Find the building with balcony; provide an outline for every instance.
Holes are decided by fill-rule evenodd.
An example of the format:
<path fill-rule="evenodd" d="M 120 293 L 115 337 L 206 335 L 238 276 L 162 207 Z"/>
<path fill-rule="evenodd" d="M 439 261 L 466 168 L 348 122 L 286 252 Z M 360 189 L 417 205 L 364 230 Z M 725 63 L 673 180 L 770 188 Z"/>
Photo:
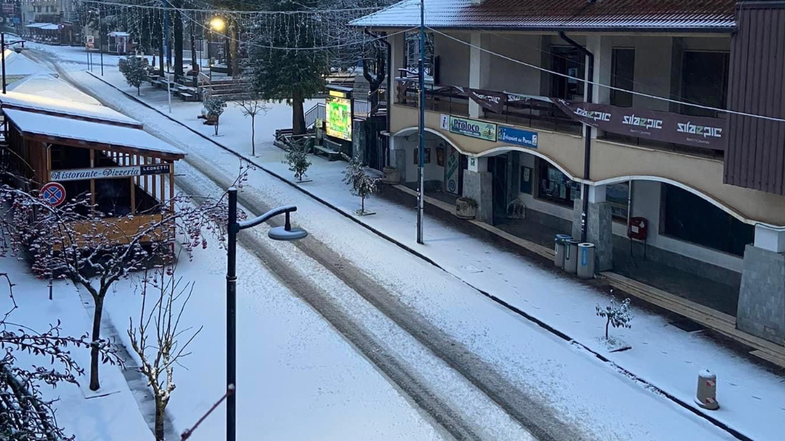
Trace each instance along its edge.
<path fill-rule="evenodd" d="M 777 343 L 785 343 L 785 90 L 781 81 L 785 72 L 785 1 L 750 2 L 731 0 L 430 0 L 425 2 L 426 49 L 426 194 L 448 201 L 464 196 L 476 200 L 478 219 L 515 234 L 549 245 L 556 233 L 567 233 L 596 244 L 598 269 L 609 269 L 734 316 L 739 329 Z M 406 0 L 352 23 L 387 35 L 392 50 L 389 164 L 399 170 L 403 183 L 416 188 L 418 173 L 418 67 L 411 55 L 419 42 L 409 34 L 420 25 L 419 0 Z"/>

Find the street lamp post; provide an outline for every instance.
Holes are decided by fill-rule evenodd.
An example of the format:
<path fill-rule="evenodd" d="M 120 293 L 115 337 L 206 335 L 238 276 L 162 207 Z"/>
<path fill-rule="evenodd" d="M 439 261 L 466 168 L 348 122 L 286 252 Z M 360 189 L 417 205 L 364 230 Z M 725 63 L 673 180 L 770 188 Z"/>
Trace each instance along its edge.
<path fill-rule="evenodd" d="M 275 208 L 260 216 L 241 222 L 237 222 L 237 189 L 233 187 L 228 190 L 229 211 L 228 216 L 228 239 L 227 292 L 226 322 L 227 332 L 227 347 L 226 372 L 227 390 L 235 391 L 227 397 L 226 432 L 226 441 L 236 441 L 236 285 L 236 251 L 237 233 L 245 229 L 251 228 L 281 214 L 285 214 L 285 223 L 283 227 L 274 227 L 269 230 L 268 235 L 271 239 L 279 241 L 293 241 L 302 239 L 307 236 L 307 232 L 301 228 L 292 228 L 290 222 L 290 213 L 297 211 L 297 206 L 286 206 Z"/>
<path fill-rule="evenodd" d="M 214 17 L 209 21 L 208 44 L 208 64 L 210 69 L 209 76 L 210 82 L 212 82 L 212 72 L 213 66 L 211 45 L 213 38 L 213 32 L 220 32 L 224 29 L 225 25 L 224 20 L 220 17 Z"/>

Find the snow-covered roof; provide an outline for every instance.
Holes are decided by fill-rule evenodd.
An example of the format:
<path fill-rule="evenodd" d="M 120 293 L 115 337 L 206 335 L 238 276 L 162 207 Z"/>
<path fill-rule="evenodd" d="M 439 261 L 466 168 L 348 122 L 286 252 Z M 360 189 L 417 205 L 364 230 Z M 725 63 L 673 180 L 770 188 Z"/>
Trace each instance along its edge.
<path fill-rule="evenodd" d="M 3 114 L 24 133 L 68 139 L 92 143 L 105 144 L 117 147 L 126 147 L 148 152 L 169 154 L 170 155 L 185 156 L 182 151 L 138 128 L 128 127 L 51 115 L 16 109 L 3 109 Z"/>
<path fill-rule="evenodd" d="M 43 70 L 43 71 L 14 82 L 8 85 L 8 90 L 22 94 L 31 94 L 39 97 L 55 99 L 84 105 L 101 106 L 100 102 L 59 78 L 57 74 L 51 71 Z"/>
<path fill-rule="evenodd" d="M 126 37 L 130 35 L 129 33 L 125 32 L 118 31 L 114 31 L 112 32 L 111 32 L 107 35 L 114 37 Z"/>
<path fill-rule="evenodd" d="M 40 28 L 44 26 L 51 24 L 49 23 L 32 23 L 25 26 L 27 28 Z"/>
<path fill-rule="evenodd" d="M 42 66 L 34 62 L 22 53 L 17 53 L 11 49 L 5 49 L 6 75 L 11 76 L 25 76 L 34 74 L 46 69 Z"/>
<path fill-rule="evenodd" d="M 76 102 L 42 96 L 28 94 L 11 91 L 4 95 L 0 95 L 0 104 L 4 109 L 9 107 L 18 108 L 66 116 L 87 118 L 114 123 L 118 123 L 130 125 L 142 128 L 142 124 L 137 121 L 107 107 Z M 41 90 L 35 90 L 37 94 Z"/>
<path fill-rule="evenodd" d="M 735 29 L 735 10 L 736 0 L 603 0 L 599 1 L 575 0 L 486 0 L 477 4 L 471 0 L 430 0 L 425 2 L 425 26 L 446 29 L 560 30 L 621 31 L 697 31 L 730 32 Z M 351 22 L 353 26 L 385 28 L 410 28 L 420 26 L 420 0 L 404 0 L 379 11 Z"/>
<path fill-rule="evenodd" d="M 44 24 L 44 25 L 40 27 L 40 29 L 45 30 L 58 30 L 60 25 L 54 24 L 47 23 L 49 24 Z"/>

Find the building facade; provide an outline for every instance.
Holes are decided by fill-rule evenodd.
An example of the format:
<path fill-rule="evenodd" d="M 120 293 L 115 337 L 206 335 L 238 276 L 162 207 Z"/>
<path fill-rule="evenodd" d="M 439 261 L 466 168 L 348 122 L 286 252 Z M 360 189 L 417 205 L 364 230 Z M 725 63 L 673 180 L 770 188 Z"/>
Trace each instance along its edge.
<path fill-rule="evenodd" d="M 781 85 L 785 47 L 785 26 L 785 2 L 612 0 L 588 1 L 433 0 L 426 2 L 426 26 L 434 51 L 427 70 L 425 191 L 441 199 L 466 197 L 476 200 L 478 219 L 544 243 L 559 231 L 596 244 L 598 269 L 620 272 L 736 317 L 739 329 L 780 344 L 785 342 L 785 90 Z M 419 27 L 419 0 L 408 0 L 356 21 L 355 25 L 386 32 L 392 47 L 390 129 L 390 160 L 406 185 L 417 185 L 418 87 L 404 30 Z"/>

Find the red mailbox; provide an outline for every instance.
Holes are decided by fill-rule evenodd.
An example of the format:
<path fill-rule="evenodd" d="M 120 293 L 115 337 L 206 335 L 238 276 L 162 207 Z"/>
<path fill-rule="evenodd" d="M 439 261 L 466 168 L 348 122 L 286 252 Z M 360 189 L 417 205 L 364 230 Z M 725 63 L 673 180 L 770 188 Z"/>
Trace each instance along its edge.
<path fill-rule="evenodd" d="M 648 229 L 648 222 L 645 218 L 641 217 L 631 217 L 630 220 L 627 234 L 628 238 L 642 241 L 646 241 L 647 237 Z"/>

